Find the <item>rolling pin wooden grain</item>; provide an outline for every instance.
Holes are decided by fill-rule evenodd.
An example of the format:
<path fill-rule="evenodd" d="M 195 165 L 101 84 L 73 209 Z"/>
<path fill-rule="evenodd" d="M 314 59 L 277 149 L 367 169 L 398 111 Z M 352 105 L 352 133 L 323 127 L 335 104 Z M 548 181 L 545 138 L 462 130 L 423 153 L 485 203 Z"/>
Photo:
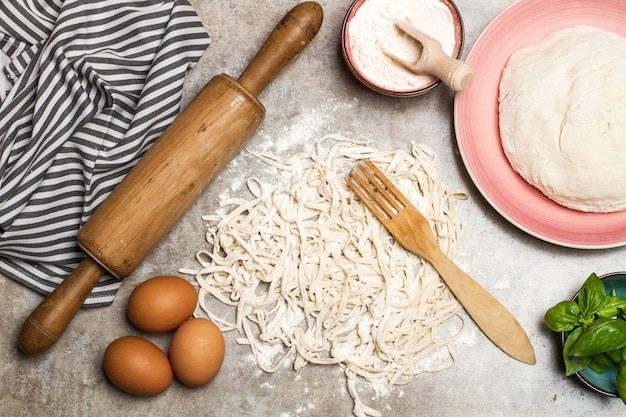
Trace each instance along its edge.
<path fill-rule="evenodd" d="M 87 255 L 79 265 L 30 315 L 22 326 L 18 342 L 19 349 L 26 354 L 36 354 L 46 351 L 58 340 L 101 277 L 107 272 L 121 279 L 131 274 L 222 169 L 242 147 L 264 119 L 265 109 L 256 97 L 276 75 L 310 43 L 321 27 L 323 16 L 322 7 L 315 2 L 305 2 L 296 6 L 281 20 L 250 64 L 237 80 L 225 75 L 215 76 L 180 114 L 78 232 L 78 244 Z"/>

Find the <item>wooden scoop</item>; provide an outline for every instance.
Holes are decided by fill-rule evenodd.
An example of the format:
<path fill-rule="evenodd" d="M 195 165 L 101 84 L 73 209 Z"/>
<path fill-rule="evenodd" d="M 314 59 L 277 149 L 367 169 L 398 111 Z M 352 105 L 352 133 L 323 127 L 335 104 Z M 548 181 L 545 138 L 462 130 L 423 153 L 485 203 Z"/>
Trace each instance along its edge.
<path fill-rule="evenodd" d="M 474 72 L 472 68 L 469 64 L 453 58 L 446 54 L 443 50 L 440 42 L 417 28 L 413 25 L 406 21 L 396 20 L 394 22 L 397 27 L 419 42 L 422 48 L 420 56 L 414 61 L 409 61 L 399 57 L 384 49 L 383 53 L 409 70 L 417 74 L 433 75 L 441 80 L 450 88 L 454 91 L 461 91 L 467 89 L 472 83 L 474 76 Z"/>
<path fill-rule="evenodd" d="M 218 75 L 211 80 L 168 128 L 78 232 L 78 244 L 86 253 L 85 259 L 28 317 L 21 330 L 18 343 L 20 349 L 27 354 L 41 353 L 51 347 L 60 337 L 101 277 L 107 272 L 121 279 L 129 275 L 178 220 L 212 180 L 240 149 L 264 119 L 265 109 L 255 96 L 317 35 L 323 19 L 322 8 L 315 2 L 305 2 L 296 6 L 282 19 L 253 60 L 237 81 L 226 75 Z"/>

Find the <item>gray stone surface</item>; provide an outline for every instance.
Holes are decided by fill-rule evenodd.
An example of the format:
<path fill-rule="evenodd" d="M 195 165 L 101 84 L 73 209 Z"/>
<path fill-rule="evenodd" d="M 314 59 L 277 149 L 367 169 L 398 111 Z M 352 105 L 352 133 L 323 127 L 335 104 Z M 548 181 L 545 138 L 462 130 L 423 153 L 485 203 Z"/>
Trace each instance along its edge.
<path fill-rule="evenodd" d="M 624 415 L 622 401 L 597 396 L 563 375 L 556 338 L 543 325 L 544 310 L 573 294 L 590 272 L 604 273 L 623 269 L 623 249 L 587 251 L 559 247 L 529 236 L 507 222 L 480 195 L 465 170 L 456 145 L 453 126 L 453 94 L 442 86 L 424 97 L 405 99 L 383 97 L 362 87 L 345 68 L 340 51 L 340 26 L 351 1 L 321 0 L 326 15 L 322 30 L 306 51 L 259 96 L 267 109 L 266 121 L 248 143 L 250 149 L 295 151 L 307 141 L 312 141 L 328 133 L 339 133 L 355 139 L 371 141 L 379 148 L 408 149 L 410 141 L 425 143 L 436 151 L 440 180 L 450 189 L 467 189 L 471 198 L 459 203 L 465 231 L 455 262 L 501 300 L 520 320 L 535 346 L 538 364 L 531 366 L 513 360 L 492 345 L 470 321 L 463 342 L 455 347 L 456 365 L 444 372 L 419 376 L 408 385 L 395 387 L 384 399 L 366 396 L 362 399 L 385 416 L 478 416 L 553 416 Z M 204 224 L 200 215 L 215 212 L 221 195 L 245 194 L 244 188 L 235 186 L 242 175 L 254 175 L 260 169 L 248 154 L 239 153 L 142 265 L 125 281 L 112 307 L 80 311 L 61 340 L 49 352 L 33 357 L 22 356 L 15 345 L 21 323 L 42 298 L 5 277 L 0 277 L 1 311 L 0 332 L 0 411 L 3 416 L 248 416 L 349 416 L 352 406 L 341 369 L 309 366 L 297 373 L 287 366 L 273 374 L 265 374 L 254 365 L 248 348 L 235 343 L 238 334 L 226 333 L 227 356 L 219 376 L 207 386 L 192 390 L 176 382 L 162 395 L 146 399 L 129 396 L 113 387 L 102 372 L 101 359 L 107 344 L 119 336 L 138 333 L 125 318 L 125 304 L 134 286 L 153 275 L 174 274 L 182 267 L 195 267 L 194 254 L 204 246 Z M 186 103 L 215 74 L 226 73 L 237 78 L 275 24 L 296 3 L 292 1 L 192 0 L 213 40 L 199 66 L 189 75 L 186 87 Z M 486 25 L 510 4 L 511 0 L 456 0 L 466 28 L 466 54 Z M 166 351 L 170 335 L 150 338 Z"/>

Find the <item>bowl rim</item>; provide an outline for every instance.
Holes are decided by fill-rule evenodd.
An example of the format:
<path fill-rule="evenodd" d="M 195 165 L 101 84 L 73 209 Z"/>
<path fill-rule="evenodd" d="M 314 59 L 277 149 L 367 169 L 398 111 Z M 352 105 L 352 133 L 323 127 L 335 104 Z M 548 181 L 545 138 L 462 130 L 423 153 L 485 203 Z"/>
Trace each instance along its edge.
<path fill-rule="evenodd" d="M 363 84 L 372 90 L 384 95 L 395 97 L 413 97 L 423 95 L 431 91 L 443 82 L 436 78 L 429 83 L 415 90 L 390 90 L 379 86 L 363 75 L 358 69 L 352 58 L 349 32 L 348 30 L 350 22 L 358 10 L 366 0 L 354 0 L 348 9 L 343 20 L 341 35 L 341 49 L 344 60 L 351 73 Z M 453 0 L 437 0 L 447 6 L 451 13 L 454 22 L 455 38 L 455 48 L 453 52 L 453 58 L 458 59 L 461 57 L 464 48 L 465 38 L 465 33 L 463 20 L 459 10 Z"/>
<path fill-rule="evenodd" d="M 600 394 L 610 397 L 619 397 L 617 392 L 607 390 L 595 385 L 590 381 L 579 371 L 574 374 L 581 383 L 588 388 L 593 391 Z M 597 277 L 603 282 L 611 278 L 616 278 L 623 277 L 626 281 L 626 271 L 620 271 L 616 272 L 612 272 L 604 274 Z M 563 348 L 566 338 L 567 332 L 560 332 L 561 342 L 561 348 Z M 578 298 L 579 292 L 578 290 L 571 300 L 574 301 Z"/>

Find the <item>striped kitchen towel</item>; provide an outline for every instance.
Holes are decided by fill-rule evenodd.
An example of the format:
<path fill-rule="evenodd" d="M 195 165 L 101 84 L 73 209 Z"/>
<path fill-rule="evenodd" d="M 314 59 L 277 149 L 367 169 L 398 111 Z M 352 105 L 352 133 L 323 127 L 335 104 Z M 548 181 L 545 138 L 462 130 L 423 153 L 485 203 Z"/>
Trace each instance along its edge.
<path fill-rule="evenodd" d="M 179 113 L 185 73 L 195 65 L 211 41 L 193 7 L 185 0 L 0 0 L 0 62 L 3 70 L 0 79 L 0 254 L 0 272 L 43 294 L 49 293 L 76 267 L 84 256 L 76 244 L 77 231 L 143 154 Z M 85 302 L 85 306 L 107 305 L 112 302 L 121 281 L 105 275 Z"/>

